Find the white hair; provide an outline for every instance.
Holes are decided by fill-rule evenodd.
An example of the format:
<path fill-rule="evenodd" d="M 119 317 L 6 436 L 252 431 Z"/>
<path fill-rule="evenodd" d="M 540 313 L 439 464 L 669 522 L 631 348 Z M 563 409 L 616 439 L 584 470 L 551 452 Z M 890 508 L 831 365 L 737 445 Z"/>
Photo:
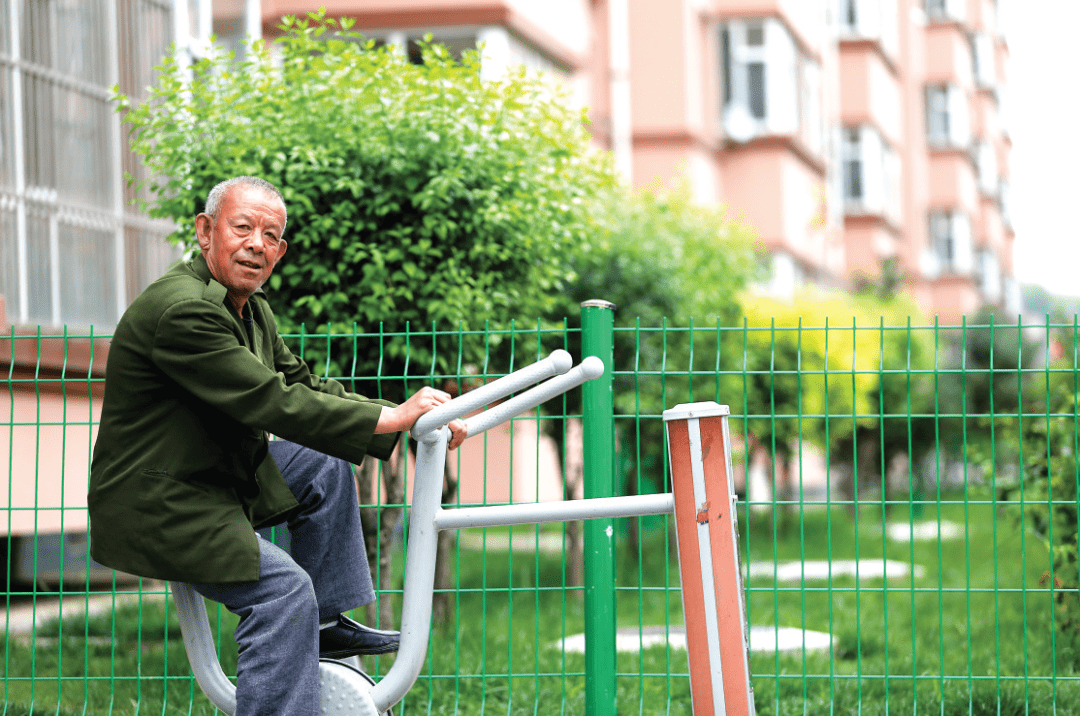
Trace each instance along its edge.
<path fill-rule="evenodd" d="M 283 195 L 272 183 L 258 177 L 244 175 L 231 178 L 223 181 L 214 186 L 209 193 L 205 202 L 204 213 L 210 216 L 216 221 L 223 201 L 229 190 L 235 186 L 242 186 L 261 190 L 278 198 L 284 207 L 285 203 Z M 286 227 L 282 226 L 282 235 Z M 287 208 L 286 210 L 286 226 L 287 224 Z"/>

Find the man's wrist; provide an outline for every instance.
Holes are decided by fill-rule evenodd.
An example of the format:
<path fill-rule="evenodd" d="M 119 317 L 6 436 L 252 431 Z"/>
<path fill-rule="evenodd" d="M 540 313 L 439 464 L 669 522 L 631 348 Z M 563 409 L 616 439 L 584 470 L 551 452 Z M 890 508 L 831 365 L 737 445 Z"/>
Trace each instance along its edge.
<path fill-rule="evenodd" d="M 374 432 L 376 434 L 381 434 L 397 432 L 401 432 L 400 421 L 397 409 L 386 406 L 382 406 Z"/>

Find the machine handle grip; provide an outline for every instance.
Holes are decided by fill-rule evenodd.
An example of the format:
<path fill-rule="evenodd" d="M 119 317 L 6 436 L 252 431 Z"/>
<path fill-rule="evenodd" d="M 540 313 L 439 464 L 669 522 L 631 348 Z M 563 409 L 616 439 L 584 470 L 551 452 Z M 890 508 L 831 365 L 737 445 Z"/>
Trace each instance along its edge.
<path fill-rule="evenodd" d="M 580 385 L 587 381 L 600 377 L 604 371 L 604 362 L 596 356 L 590 356 L 575 368 L 565 374 L 551 379 L 490 409 L 469 418 L 466 422 L 468 438 L 481 433 Z"/>
<path fill-rule="evenodd" d="M 460 417 L 529 386 L 554 376 L 563 374 L 570 370 L 573 362 L 569 352 L 558 348 L 547 357 L 535 363 L 459 396 L 431 410 L 418 419 L 411 430 L 412 438 L 418 439 Z"/>

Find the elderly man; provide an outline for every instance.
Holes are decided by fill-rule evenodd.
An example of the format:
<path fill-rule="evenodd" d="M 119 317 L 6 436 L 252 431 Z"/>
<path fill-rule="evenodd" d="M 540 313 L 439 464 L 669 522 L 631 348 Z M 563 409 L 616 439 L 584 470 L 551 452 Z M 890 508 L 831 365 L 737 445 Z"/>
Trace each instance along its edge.
<path fill-rule="evenodd" d="M 340 383 L 315 376 L 284 345 L 261 287 L 285 252 L 286 207 L 275 186 L 255 177 L 237 177 L 215 186 L 195 224 L 200 254 L 175 265 L 136 299 L 119 322 L 110 349 L 100 427 L 94 451 L 88 499 L 92 557 L 104 565 L 145 577 L 185 582 L 241 617 L 235 634 L 239 649 L 237 715 L 318 714 L 320 655 L 335 658 L 397 650 L 398 633 L 368 629 L 341 614 L 374 600 L 350 463 L 360 463 L 366 455 L 388 459 L 401 431 L 410 429 L 418 417 L 450 398 L 446 393 L 425 387 L 399 406 L 349 393 Z M 255 529 L 286 522 L 291 538 L 291 555 L 260 537 Z M 463 422 L 451 423 L 451 447 L 457 447 L 466 436 Z"/>

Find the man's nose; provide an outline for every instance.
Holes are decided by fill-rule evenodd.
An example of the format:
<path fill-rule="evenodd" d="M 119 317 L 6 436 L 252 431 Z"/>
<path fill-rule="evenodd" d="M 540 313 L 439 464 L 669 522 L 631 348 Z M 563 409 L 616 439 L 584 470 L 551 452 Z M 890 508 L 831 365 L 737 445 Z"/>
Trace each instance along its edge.
<path fill-rule="evenodd" d="M 245 247 L 257 253 L 262 253 L 264 249 L 264 241 L 261 232 L 254 231 L 246 238 Z"/>

